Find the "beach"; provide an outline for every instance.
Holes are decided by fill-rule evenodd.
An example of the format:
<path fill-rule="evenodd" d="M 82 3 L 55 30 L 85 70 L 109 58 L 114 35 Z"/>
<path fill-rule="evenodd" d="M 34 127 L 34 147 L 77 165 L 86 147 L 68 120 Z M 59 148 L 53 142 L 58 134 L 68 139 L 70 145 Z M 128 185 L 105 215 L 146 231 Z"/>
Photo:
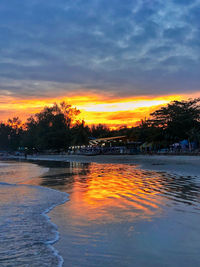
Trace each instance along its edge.
<path fill-rule="evenodd" d="M 74 155 L 41 155 L 37 156 L 28 156 L 28 160 L 56 161 L 69 162 L 92 163 L 92 162 L 105 164 L 109 163 L 118 164 L 134 164 L 141 168 L 150 170 L 161 171 L 172 173 L 180 175 L 191 175 L 196 176 L 200 175 L 200 156 L 170 155 L 98 155 L 94 156 Z"/>
<path fill-rule="evenodd" d="M 52 245 L 58 240 L 59 236 L 56 225 L 52 223 L 47 215 L 50 211 L 52 209 L 68 200 L 68 194 L 36 185 L 32 185 L 31 181 L 44 174 L 48 169 L 39 166 L 35 164 L 20 162 L 0 162 L 0 249 L 0 267 L 17 266 L 21 267 L 30 266 L 35 267 L 42 266 L 62 266 L 63 259 Z"/>
<path fill-rule="evenodd" d="M 200 46 L 200 0 L 173 0 L 169 1 L 131 0 L 59 1 L 25 0 L 1 1 L 0 10 L 0 49 L 1 53 L 0 68 L 0 267 L 200 267 Z"/>
<path fill-rule="evenodd" d="M 19 186 L 26 188 L 28 197 L 33 199 L 39 194 L 46 207 L 55 206 L 48 214 L 53 224 L 50 229 L 56 227 L 57 236 L 51 244 L 57 256 L 53 255 L 49 250 L 36 261 L 44 262 L 50 262 L 49 266 L 112 266 L 198 266 L 200 262 L 199 258 L 200 242 L 199 234 L 200 230 L 199 222 L 200 210 L 200 174 L 199 157 L 189 156 L 150 156 L 142 155 L 96 156 L 92 157 L 88 156 L 45 155 L 41 156 L 28 156 L 28 161 L 14 161 L 14 169 L 19 164 L 23 173 L 23 179 L 17 178 Z M 63 199 L 59 192 L 69 197 L 69 201 L 61 204 L 59 198 Z M 32 194 L 32 185 L 38 193 Z M 28 174 L 27 169 L 32 170 L 32 175 Z M 45 233 L 44 240 L 49 235 Z M 49 228 L 45 228 L 48 234 Z"/>

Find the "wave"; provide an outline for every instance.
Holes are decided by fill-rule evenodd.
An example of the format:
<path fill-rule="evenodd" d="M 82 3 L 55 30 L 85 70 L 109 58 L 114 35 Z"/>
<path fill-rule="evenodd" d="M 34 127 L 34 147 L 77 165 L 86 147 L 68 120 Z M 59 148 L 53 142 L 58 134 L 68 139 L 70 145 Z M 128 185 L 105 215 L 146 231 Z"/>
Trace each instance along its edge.
<path fill-rule="evenodd" d="M 47 215 L 48 212 L 56 206 L 68 201 L 68 194 L 51 189 L 37 186 L 25 185 L 13 185 L 5 183 L 0 183 L 0 230 L 0 267 L 17 266 L 23 267 L 28 266 L 37 267 L 50 266 L 48 267 L 62 266 L 63 260 L 61 256 L 57 252 L 52 245 L 58 240 L 59 234 L 56 225 L 52 223 Z"/>

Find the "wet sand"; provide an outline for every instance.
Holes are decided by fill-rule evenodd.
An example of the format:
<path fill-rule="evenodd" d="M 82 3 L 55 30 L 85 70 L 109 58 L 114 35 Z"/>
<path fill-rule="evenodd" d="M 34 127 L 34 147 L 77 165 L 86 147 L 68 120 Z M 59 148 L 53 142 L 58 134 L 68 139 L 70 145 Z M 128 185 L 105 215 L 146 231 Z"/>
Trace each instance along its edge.
<path fill-rule="evenodd" d="M 167 172 L 183 176 L 200 176 L 200 156 L 184 156 L 168 155 L 170 156 L 162 155 L 100 155 L 94 156 L 72 155 L 41 155 L 39 156 L 28 156 L 28 160 L 38 160 L 57 161 L 70 162 L 91 163 L 93 162 L 98 163 L 102 163 L 131 164 L 138 165 L 139 168 L 151 170 Z"/>

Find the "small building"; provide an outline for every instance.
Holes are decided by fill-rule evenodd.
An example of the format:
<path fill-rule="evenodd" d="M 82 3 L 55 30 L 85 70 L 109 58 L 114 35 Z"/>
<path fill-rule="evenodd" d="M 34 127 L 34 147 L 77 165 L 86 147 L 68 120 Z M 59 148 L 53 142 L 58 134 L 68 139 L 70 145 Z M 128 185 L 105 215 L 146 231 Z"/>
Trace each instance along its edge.
<path fill-rule="evenodd" d="M 135 142 L 126 136 L 112 136 L 114 137 L 96 138 L 97 139 L 92 138 L 90 139 L 89 144 L 88 146 L 82 145 L 84 146 L 74 147 L 72 148 L 70 153 L 82 154 L 87 155 L 110 154 L 135 154 L 139 152 L 139 147 L 141 144 L 141 142 Z"/>

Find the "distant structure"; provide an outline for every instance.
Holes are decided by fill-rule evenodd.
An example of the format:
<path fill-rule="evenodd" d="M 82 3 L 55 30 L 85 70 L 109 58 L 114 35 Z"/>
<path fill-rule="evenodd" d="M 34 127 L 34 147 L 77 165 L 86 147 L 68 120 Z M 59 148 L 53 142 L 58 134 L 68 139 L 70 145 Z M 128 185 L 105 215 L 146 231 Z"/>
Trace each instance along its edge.
<path fill-rule="evenodd" d="M 95 139 L 90 139 L 89 144 L 90 145 L 74 146 L 70 147 L 69 149 L 70 153 L 82 154 L 87 155 L 110 154 L 134 154 L 138 153 L 140 148 L 141 142 L 135 142 L 126 136 L 114 136 L 112 137 L 101 138 Z"/>

